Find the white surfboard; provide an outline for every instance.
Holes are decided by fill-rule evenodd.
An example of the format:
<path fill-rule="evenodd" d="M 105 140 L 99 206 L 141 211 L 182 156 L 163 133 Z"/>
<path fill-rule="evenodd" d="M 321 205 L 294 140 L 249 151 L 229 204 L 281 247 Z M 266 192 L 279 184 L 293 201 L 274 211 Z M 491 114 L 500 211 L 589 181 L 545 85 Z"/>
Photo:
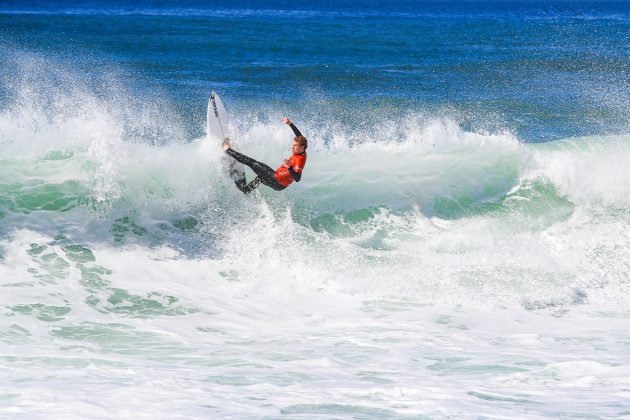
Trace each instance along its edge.
<path fill-rule="evenodd" d="M 230 136 L 228 131 L 229 125 L 229 118 L 221 99 L 217 93 L 213 91 L 211 94 L 207 111 L 207 128 L 208 136 L 211 141 L 216 141 L 222 147 L 224 139 Z M 226 158 L 229 162 L 227 170 L 230 176 L 237 185 L 245 185 L 245 174 L 243 165 L 232 158 L 226 155 Z"/>

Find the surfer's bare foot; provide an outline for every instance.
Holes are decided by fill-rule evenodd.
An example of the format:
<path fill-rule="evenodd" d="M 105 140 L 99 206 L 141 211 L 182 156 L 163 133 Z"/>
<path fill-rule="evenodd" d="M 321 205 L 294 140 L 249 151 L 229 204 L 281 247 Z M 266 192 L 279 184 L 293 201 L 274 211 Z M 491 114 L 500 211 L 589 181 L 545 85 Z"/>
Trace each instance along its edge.
<path fill-rule="evenodd" d="M 225 138 L 223 143 L 223 147 L 224 151 L 227 151 L 230 147 L 230 145 L 229 138 Z"/>

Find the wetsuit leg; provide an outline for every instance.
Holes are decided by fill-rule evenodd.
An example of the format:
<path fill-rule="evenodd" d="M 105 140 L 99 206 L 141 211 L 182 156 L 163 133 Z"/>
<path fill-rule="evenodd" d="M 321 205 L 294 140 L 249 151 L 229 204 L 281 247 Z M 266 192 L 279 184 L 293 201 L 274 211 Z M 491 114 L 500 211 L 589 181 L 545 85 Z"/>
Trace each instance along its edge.
<path fill-rule="evenodd" d="M 235 151 L 230 148 L 225 152 L 239 162 L 244 164 L 251 168 L 256 174 L 260 182 L 278 191 L 282 190 L 286 188 L 279 184 L 275 178 L 273 169 L 267 165 Z M 258 184 L 257 184 L 250 189 L 254 189 Z M 245 191 L 239 187 L 244 193 Z M 251 185 L 255 180 L 250 183 Z"/>
<path fill-rule="evenodd" d="M 259 177 L 256 177 L 256 178 L 246 185 L 244 184 L 241 186 L 237 185 L 240 191 L 241 191 L 246 194 L 247 194 L 255 189 L 259 186 L 261 182 Z"/>

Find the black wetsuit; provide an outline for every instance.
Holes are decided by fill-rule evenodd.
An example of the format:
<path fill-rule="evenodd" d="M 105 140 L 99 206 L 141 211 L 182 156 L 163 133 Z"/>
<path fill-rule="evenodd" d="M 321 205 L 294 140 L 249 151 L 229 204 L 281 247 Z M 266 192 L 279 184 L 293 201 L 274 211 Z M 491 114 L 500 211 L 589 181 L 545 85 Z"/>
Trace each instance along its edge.
<path fill-rule="evenodd" d="M 274 175 L 275 171 L 267 165 L 233 150 L 230 148 L 225 152 L 237 161 L 251 168 L 255 173 L 258 176 L 248 184 L 238 183 L 237 181 L 236 185 L 242 192 L 247 194 L 256 188 L 262 183 L 277 191 L 280 191 L 286 188 L 278 183 Z M 293 168 L 289 168 L 289 171 L 297 183 L 302 175 L 297 173 L 293 169 Z M 302 136 L 301 132 L 291 123 L 290 126 L 297 137 L 298 136 Z"/>

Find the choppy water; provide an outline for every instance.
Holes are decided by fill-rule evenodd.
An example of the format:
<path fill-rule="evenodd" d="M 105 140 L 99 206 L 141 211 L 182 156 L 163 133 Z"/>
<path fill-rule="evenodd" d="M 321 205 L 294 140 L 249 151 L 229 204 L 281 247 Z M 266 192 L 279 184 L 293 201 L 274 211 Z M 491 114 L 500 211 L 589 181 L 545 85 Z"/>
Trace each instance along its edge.
<path fill-rule="evenodd" d="M 226 2 L 210 6 L 199 3 L 2 3 L 0 16 L 0 417 L 11 418 L 430 418 L 457 417 L 530 418 L 618 418 L 630 416 L 630 247 L 629 12 L 624 2 L 498 2 L 483 6 L 468 2 L 409 2 L 396 5 L 356 2 L 346 4 Z M 279 119 L 288 114 L 310 140 L 308 164 L 302 181 L 280 194 L 265 188 L 244 198 L 221 171 L 222 150 L 205 137 L 205 107 L 210 90 L 220 91 L 234 120 L 233 136 L 240 150 L 273 165 L 287 155 L 291 133 Z"/>

